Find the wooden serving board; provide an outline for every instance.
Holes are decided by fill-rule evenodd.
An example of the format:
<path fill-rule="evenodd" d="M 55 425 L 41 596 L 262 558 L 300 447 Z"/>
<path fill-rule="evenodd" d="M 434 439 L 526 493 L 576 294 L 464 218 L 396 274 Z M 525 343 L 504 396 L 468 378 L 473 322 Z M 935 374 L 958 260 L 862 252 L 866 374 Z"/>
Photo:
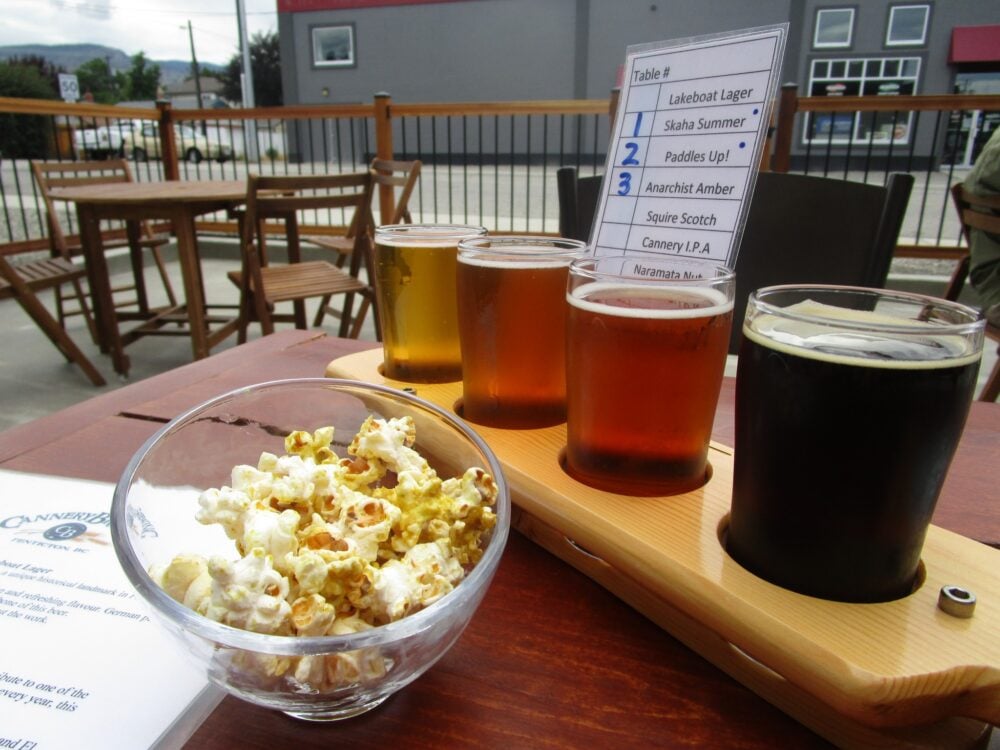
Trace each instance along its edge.
<path fill-rule="evenodd" d="M 934 526 L 929 529 L 922 556 L 925 579 L 917 591 L 902 600 L 880 604 L 844 604 L 796 594 L 757 578 L 727 556 L 720 542 L 729 510 L 733 465 L 733 449 L 713 443 L 710 452 L 713 477 L 699 490 L 672 497 L 640 498 L 601 492 L 571 479 L 559 465 L 566 437 L 565 425 L 535 430 L 506 430 L 473 425 L 502 462 L 515 507 L 514 524 L 517 529 L 619 596 L 721 669 L 837 745 L 851 747 L 973 747 L 989 733 L 989 724 L 1000 724 L 1000 551 Z M 376 348 L 332 361 L 325 374 L 414 390 L 417 396 L 453 412 L 461 396 L 461 383 L 410 384 L 384 378 L 379 371 L 383 353 Z M 938 594 L 943 585 L 958 585 L 975 593 L 978 600 L 973 618 L 954 618 L 937 609 Z"/>

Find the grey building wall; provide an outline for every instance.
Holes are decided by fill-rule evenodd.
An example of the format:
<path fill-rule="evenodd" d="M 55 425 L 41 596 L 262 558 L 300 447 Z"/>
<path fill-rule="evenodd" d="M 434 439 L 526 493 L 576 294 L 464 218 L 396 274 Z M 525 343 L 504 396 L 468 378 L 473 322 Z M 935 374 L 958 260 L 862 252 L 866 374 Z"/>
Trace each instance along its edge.
<path fill-rule="evenodd" d="M 628 45 L 783 22 L 795 17 L 793 0 L 531 0 L 472 0 L 457 2 L 278 14 L 286 103 L 367 103 L 376 91 L 386 91 L 398 102 L 435 102 L 594 98 L 609 96 Z M 310 35 L 313 25 L 354 23 L 358 67 L 345 69 L 324 69 L 313 67 Z"/>
<path fill-rule="evenodd" d="M 288 103 L 347 103 L 370 102 L 375 91 L 386 91 L 398 102 L 442 102 L 574 98 L 577 0 L 472 0 L 465 2 L 395 6 L 363 9 L 278 14 L 282 60 L 292 60 L 295 76 L 286 73 L 294 87 L 284 93 Z M 338 23 L 354 23 L 357 67 L 344 69 L 313 68 L 310 40 L 311 26 Z"/>
<path fill-rule="evenodd" d="M 467 0 L 451 2 L 278 14 L 286 104 L 301 104 L 370 102 L 375 92 L 386 91 L 397 102 L 441 102 L 603 98 L 610 94 L 629 45 L 786 22 L 790 25 L 781 80 L 798 84 L 800 94 L 807 95 L 811 62 L 819 57 L 831 59 L 916 56 L 921 59 L 918 94 L 951 93 L 957 70 L 948 61 L 953 26 L 1000 23 L 1000 1 L 932 0 L 927 43 L 916 47 L 886 47 L 885 36 L 891 5 L 903 4 L 903 0 L 562 0 Z M 311 28 L 331 24 L 354 24 L 357 66 L 351 68 L 321 69 L 312 65 Z M 811 47 L 817 8 L 855 8 L 854 34 L 850 48 L 817 50 Z M 540 133 L 528 136 L 521 125 L 496 148 L 497 133 L 482 134 L 485 149 L 531 150 Z M 606 135 L 584 124 L 583 141 L 599 141 Z M 933 149 L 926 131 L 918 139 L 920 149 Z M 795 135 L 795 150 L 802 150 L 802 133 Z M 478 132 L 468 146 L 478 149 Z"/>

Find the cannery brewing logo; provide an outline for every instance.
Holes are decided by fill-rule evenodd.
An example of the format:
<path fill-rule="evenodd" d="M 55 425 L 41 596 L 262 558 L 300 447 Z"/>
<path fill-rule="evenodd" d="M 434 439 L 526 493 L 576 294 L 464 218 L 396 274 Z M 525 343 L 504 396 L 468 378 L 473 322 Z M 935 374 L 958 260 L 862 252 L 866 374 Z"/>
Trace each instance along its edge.
<path fill-rule="evenodd" d="M 0 529 L 13 531 L 12 542 L 54 548 L 84 547 L 90 545 L 108 546 L 109 542 L 110 514 L 106 512 L 93 512 L 75 511 L 38 514 L 39 515 L 13 515 L 0 520 Z"/>

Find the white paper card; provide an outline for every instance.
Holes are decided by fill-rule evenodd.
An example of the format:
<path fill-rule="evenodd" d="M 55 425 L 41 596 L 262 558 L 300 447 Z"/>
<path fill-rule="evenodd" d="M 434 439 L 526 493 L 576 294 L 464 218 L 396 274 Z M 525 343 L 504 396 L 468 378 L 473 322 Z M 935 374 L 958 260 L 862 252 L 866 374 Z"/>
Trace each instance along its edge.
<path fill-rule="evenodd" d="M 222 691 L 208 683 L 203 671 L 187 661 L 180 645 L 147 616 L 145 604 L 135 595 L 113 551 L 110 534 L 110 508 L 114 488 L 110 484 L 0 471 L 0 643 L 0 747 L 21 750 L 48 750 L 58 748 L 112 748 L 180 747 L 222 697 Z"/>
<path fill-rule="evenodd" d="M 629 47 L 607 167 L 591 239 L 594 255 L 653 254 L 711 259 L 733 267 L 770 121 L 771 110 L 783 57 L 787 24 L 724 34 Z"/>

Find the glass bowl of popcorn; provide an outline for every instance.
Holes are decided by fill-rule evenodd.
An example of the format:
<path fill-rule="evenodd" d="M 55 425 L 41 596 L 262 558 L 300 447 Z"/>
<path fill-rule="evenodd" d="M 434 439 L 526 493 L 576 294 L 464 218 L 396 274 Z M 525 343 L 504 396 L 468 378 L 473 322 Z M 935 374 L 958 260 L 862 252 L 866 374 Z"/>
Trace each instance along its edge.
<path fill-rule="evenodd" d="M 275 381 L 244 388 L 213 399 L 166 424 L 133 457 L 114 491 L 111 535 L 121 567 L 152 612 L 205 671 L 208 679 L 238 697 L 306 720 L 342 720 L 371 709 L 424 673 L 456 642 L 479 605 L 498 566 L 510 527 L 510 499 L 498 460 L 487 445 L 461 420 L 432 404 L 399 390 L 353 381 L 322 378 Z"/>

